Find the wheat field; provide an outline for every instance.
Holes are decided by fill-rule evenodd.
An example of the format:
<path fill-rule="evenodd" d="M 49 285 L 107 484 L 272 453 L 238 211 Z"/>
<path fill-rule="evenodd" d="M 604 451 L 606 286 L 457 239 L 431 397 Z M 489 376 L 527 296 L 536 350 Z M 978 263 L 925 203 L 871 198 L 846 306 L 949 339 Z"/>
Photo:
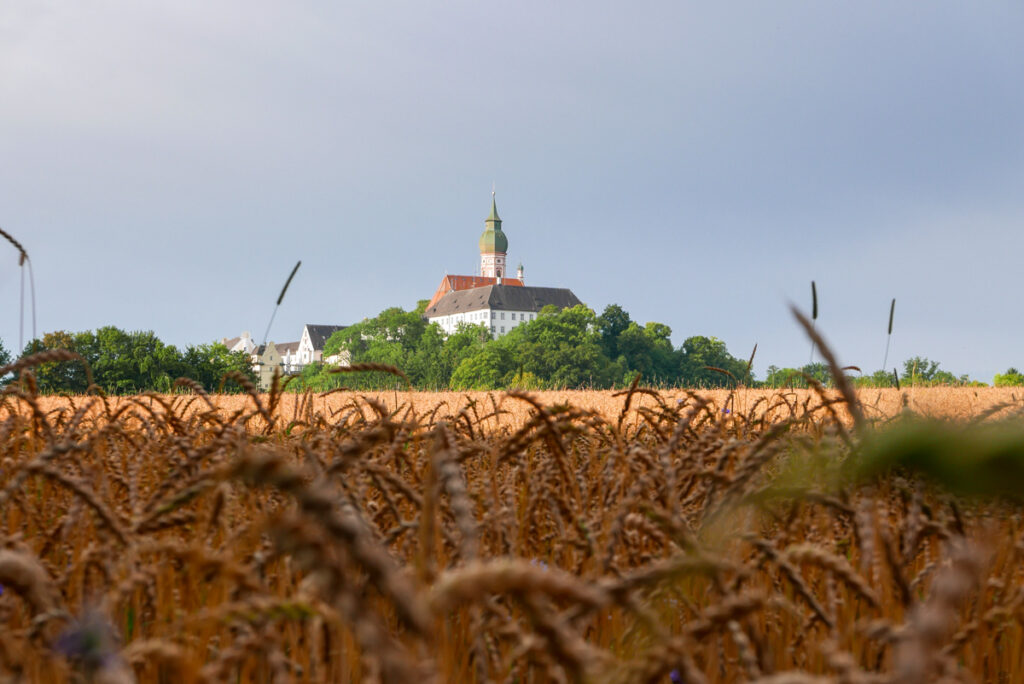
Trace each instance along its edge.
<path fill-rule="evenodd" d="M 466 408 L 487 406 L 489 412 L 494 412 L 494 402 L 502 403 L 502 413 L 489 422 L 495 427 L 519 426 L 530 418 L 533 409 L 521 402 L 504 402 L 502 393 L 481 391 L 449 392 L 409 391 L 399 389 L 392 391 L 362 392 L 333 392 L 321 394 L 282 393 L 276 402 L 278 419 L 286 421 L 307 418 L 309 413 L 331 416 L 350 406 L 353 397 L 367 398 L 393 412 L 400 408 L 411 408 L 416 415 L 453 415 Z M 893 388 L 856 390 L 867 417 L 877 420 L 892 419 L 907 410 L 919 415 L 940 419 L 965 420 L 1000 407 L 1007 413 L 1024 402 L 1024 388 L 1004 387 L 922 387 L 897 390 Z M 688 391 L 677 389 L 656 391 L 660 401 L 671 404 L 688 401 L 691 396 L 705 399 L 714 405 L 745 414 L 752 410 L 760 418 L 770 409 L 769 419 L 776 419 L 821 403 L 821 396 L 812 389 L 754 389 L 741 387 L 735 390 L 717 389 Z M 598 414 L 607 420 L 617 419 L 623 407 L 622 393 L 614 390 L 531 391 L 531 395 L 547 406 L 568 405 Z M 247 394 L 215 395 L 214 404 L 224 419 L 238 411 L 251 411 L 255 404 Z M 631 422 L 640 418 L 635 409 L 656 406 L 658 401 L 645 394 L 637 394 L 631 401 Z M 68 399 L 43 395 L 37 401 L 44 412 L 68 406 Z M 136 404 L 139 398 L 113 396 L 106 401 L 115 410 L 126 403 Z M 185 414 L 210 408 L 200 402 L 181 407 Z M 155 406 L 157 401 L 169 402 L 175 400 L 175 395 L 154 395 L 148 401 Z M 840 418 L 845 421 L 849 418 L 844 413 Z"/>
<path fill-rule="evenodd" d="M 956 498 L 908 472 L 858 479 L 845 468 L 876 434 L 916 415 L 949 421 L 1016 421 L 1021 404 L 1010 390 L 939 388 L 861 392 L 854 407 L 836 391 L 660 391 L 524 393 L 259 394 L 209 397 L 200 391 L 176 395 L 38 397 L 27 373 L 0 398 L 0 677 L 3 681 L 186 682 L 846 682 L 1021 681 L 1024 676 L 1021 511 L 1007 500 Z"/>

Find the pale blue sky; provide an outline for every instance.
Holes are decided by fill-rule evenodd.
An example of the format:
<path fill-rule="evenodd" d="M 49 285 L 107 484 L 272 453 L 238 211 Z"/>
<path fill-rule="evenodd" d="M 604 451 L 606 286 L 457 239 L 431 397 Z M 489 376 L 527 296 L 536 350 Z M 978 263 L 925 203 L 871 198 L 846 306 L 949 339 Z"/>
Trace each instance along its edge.
<path fill-rule="evenodd" d="M 618 302 L 638 320 L 670 324 L 676 344 L 693 334 L 720 336 L 740 358 L 759 342 L 757 368 L 806 363 L 809 345 L 787 313 L 787 301 L 809 307 L 809 282 L 819 283 L 821 328 L 845 362 L 874 370 L 883 359 L 889 299 L 898 298 L 892 362 L 920 353 L 986 382 L 1010 365 L 1024 366 L 1021 260 L 1024 240 L 1024 4 L 1007 2 L 481 2 L 163 2 L 99 0 L 87 3 L 14 0 L 0 5 L 0 225 L 23 241 L 35 261 L 40 331 L 114 326 L 151 330 L 178 346 L 264 329 L 281 284 L 296 260 L 304 261 L 270 333 L 277 342 L 298 339 L 302 323 L 347 323 L 430 296 L 444 273 L 472 273 L 494 181 L 513 263 L 524 262 L 529 284 L 568 287 L 597 311 Z M 0 340 L 16 347 L 18 271 L 13 252 L 0 245 Z"/>

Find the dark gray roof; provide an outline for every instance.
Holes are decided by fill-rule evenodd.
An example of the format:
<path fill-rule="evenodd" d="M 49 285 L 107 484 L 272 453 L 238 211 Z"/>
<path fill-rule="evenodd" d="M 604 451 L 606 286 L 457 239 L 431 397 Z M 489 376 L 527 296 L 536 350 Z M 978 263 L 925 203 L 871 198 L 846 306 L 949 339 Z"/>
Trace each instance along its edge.
<path fill-rule="evenodd" d="M 334 333 L 347 327 L 343 325 L 324 325 L 306 324 L 310 337 L 313 348 L 317 350 L 322 350 L 327 339 Z"/>
<path fill-rule="evenodd" d="M 434 305 L 426 310 L 425 317 L 430 318 L 485 309 L 538 312 L 547 305 L 554 305 L 562 309 L 583 304 L 569 289 L 525 286 L 490 285 L 466 290 L 449 292 Z"/>

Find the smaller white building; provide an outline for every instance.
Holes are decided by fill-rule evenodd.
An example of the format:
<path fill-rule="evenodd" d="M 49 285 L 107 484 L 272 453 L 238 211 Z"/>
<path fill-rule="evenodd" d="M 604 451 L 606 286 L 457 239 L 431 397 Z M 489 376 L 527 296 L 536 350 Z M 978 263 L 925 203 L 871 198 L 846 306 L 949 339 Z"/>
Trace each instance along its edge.
<path fill-rule="evenodd" d="M 249 331 L 243 331 L 240 337 L 230 338 L 222 338 L 221 343 L 231 352 L 243 351 L 248 354 L 254 353 L 257 346 L 253 341 Z"/>
<path fill-rule="evenodd" d="M 306 365 L 323 361 L 336 365 L 348 365 L 348 353 L 339 354 L 323 359 L 323 346 L 332 334 L 347 327 L 340 325 L 323 325 L 305 324 L 300 341 L 277 343 L 268 343 L 265 347 L 255 344 L 249 331 L 245 331 L 237 338 L 222 338 L 220 342 L 233 352 L 242 351 L 251 356 L 253 368 L 261 377 L 276 368 L 285 374 L 300 374 Z"/>
<path fill-rule="evenodd" d="M 303 365 L 325 361 L 323 357 L 323 350 L 327 341 L 334 333 L 347 327 L 342 325 L 327 325 L 305 324 L 297 350 L 298 362 Z M 342 360 L 337 354 L 328 358 L 325 362 L 337 364 Z"/>
<path fill-rule="evenodd" d="M 281 358 L 282 372 L 286 374 L 291 374 L 300 373 L 305 364 L 301 363 L 299 350 L 300 346 L 300 342 L 294 342 L 280 343 L 275 346 Z"/>

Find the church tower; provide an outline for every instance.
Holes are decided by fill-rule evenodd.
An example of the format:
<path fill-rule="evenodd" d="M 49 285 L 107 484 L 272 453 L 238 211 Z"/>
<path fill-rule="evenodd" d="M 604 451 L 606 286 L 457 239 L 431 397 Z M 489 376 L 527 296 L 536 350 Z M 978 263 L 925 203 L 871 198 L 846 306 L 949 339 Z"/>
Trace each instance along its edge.
<path fill-rule="evenodd" d="M 481 276 L 501 279 L 508 276 L 506 268 L 506 261 L 508 241 L 501 228 L 502 222 L 497 212 L 495 197 L 492 191 L 492 206 L 490 215 L 485 221 L 486 227 L 480 238 L 479 244 L 481 256 L 481 263 L 480 272 Z"/>

